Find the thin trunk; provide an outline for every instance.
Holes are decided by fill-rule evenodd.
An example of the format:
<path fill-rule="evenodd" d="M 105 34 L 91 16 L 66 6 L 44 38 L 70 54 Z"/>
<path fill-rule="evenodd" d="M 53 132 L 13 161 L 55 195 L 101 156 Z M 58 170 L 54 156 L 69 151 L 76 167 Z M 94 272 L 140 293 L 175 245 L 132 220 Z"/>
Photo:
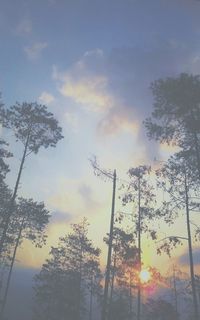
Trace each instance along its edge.
<path fill-rule="evenodd" d="M 176 281 L 175 268 L 173 264 L 173 285 L 174 297 L 175 309 L 177 318 L 178 320 L 178 299 L 177 294 Z"/>
<path fill-rule="evenodd" d="M 194 127 L 192 127 L 194 140 L 195 148 L 197 162 L 197 166 L 199 178 L 200 180 L 200 151 L 198 138 L 197 133 L 195 122 L 196 122 L 195 120 L 195 116 L 193 111 L 191 108 L 191 119 L 193 124 L 194 122 Z"/>
<path fill-rule="evenodd" d="M 138 185 L 138 242 L 139 260 L 139 274 L 141 271 L 141 193 L 140 178 L 139 176 Z M 138 278 L 138 297 L 137 314 L 137 320 L 140 320 L 141 314 L 141 293 L 140 278 Z"/>
<path fill-rule="evenodd" d="M 25 217 L 24 217 L 21 223 L 21 224 L 18 236 L 16 242 L 16 243 L 13 254 L 10 267 L 8 276 L 5 291 L 4 296 L 2 302 L 1 310 L 0 315 L 0 319 L 2 320 L 3 318 L 4 313 L 6 305 L 8 294 L 11 278 L 14 264 L 16 256 L 17 251 L 21 237 L 22 232 L 24 228 L 24 225 Z"/>
<path fill-rule="evenodd" d="M 93 277 L 91 277 L 91 283 L 90 298 L 90 305 L 89 316 L 89 320 L 92 320 L 93 304 Z"/>
<path fill-rule="evenodd" d="M 131 271 L 129 274 L 129 302 L 130 314 L 130 318 L 132 314 L 132 286 Z"/>
<path fill-rule="evenodd" d="M 108 291 L 110 279 L 111 260 L 112 250 L 113 234 L 114 222 L 115 204 L 116 183 L 116 170 L 114 170 L 113 179 L 113 186 L 112 205 L 111 214 L 110 229 L 109 240 L 108 251 L 107 262 L 105 280 L 104 292 L 103 301 L 102 316 L 102 320 L 107 320 L 108 314 Z"/>
<path fill-rule="evenodd" d="M 14 204 L 17 194 L 21 177 L 26 156 L 29 142 L 30 136 L 30 129 L 29 131 L 24 149 L 23 156 L 21 161 L 19 170 L 15 186 L 14 190 L 10 203 L 7 214 L 6 215 L 4 223 L 4 227 L 1 239 L 0 240 L 0 257 L 1 257 L 3 249 L 3 247 L 6 237 L 10 221 L 10 219 L 13 213 L 14 208 Z"/>
<path fill-rule="evenodd" d="M 186 215 L 187 223 L 188 241 L 189 252 L 190 270 L 191 277 L 192 293 L 193 298 L 194 312 L 195 320 L 199 320 L 198 307 L 197 297 L 196 290 L 195 281 L 194 270 L 193 255 L 192 248 L 191 231 L 190 226 L 189 207 L 189 200 L 188 193 L 187 176 L 185 171 L 185 187 L 186 205 Z"/>
<path fill-rule="evenodd" d="M 82 246 L 81 249 L 81 257 L 80 264 L 79 275 L 78 290 L 78 298 L 77 313 L 77 320 L 80 320 L 80 316 L 81 302 L 81 293 L 82 277 L 82 261 L 83 257 L 82 254 L 83 256 L 82 250 Z"/>

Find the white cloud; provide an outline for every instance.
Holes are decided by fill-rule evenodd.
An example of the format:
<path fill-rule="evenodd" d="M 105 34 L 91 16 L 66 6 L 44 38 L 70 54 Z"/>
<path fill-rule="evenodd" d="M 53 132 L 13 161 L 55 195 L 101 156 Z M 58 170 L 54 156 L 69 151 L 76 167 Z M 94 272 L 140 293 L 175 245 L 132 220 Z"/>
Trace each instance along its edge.
<path fill-rule="evenodd" d="M 94 113 L 99 114 L 99 122 L 97 126 L 98 134 L 103 135 L 114 135 L 118 134 L 122 131 L 132 134 L 136 134 L 138 131 L 138 124 L 135 118 L 136 114 L 133 115 L 120 98 L 110 87 L 110 77 L 106 70 L 106 60 L 103 51 L 99 49 L 89 51 L 85 52 L 81 58 L 77 62 L 73 64 L 71 68 L 64 72 L 58 70 L 57 66 L 53 66 L 52 78 L 57 82 L 59 92 L 65 97 L 69 98 L 83 109 Z M 67 113 L 66 116 L 67 121 L 75 128 L 77 124 L 76 120 L 72 114 Z"/>
<path fill-rule="evenodd" d="M 139 122 L 129 115 L 125 113 L 126 108 L 125 110 L 121 107 L 120 106 L 116 112 L 112 112 L 100 121 L 98 126 L 98 130 L 101 135 L 110 135 L 114 136 L 120 132 L 121 131 L 127 132 L 130 133 L 137 135 L 137 134 L 139 130 Z"/>
<path fill-rule="evenodd" d="M 41 54 L 44 49 L 48 46 L 46 42 L 38 42 L 34 43 L 34 44 L 30 46 L 26 46 L 24 49 L 25 52 L 27 56 L 30 60 L 36 60 Z"/>
<path fill-rule="evenodd" d="M 86 110 L 96 112 L 103 112 L 108 110 L 113 107 L 113 100 L 112 96 L 107 93 L 106 90 L 107 85 L 107 81 L 106 77 L 100 76 L 83 77 L 77 80 L 69 76 L 67 76 L 64 83 L 60 88 L 60 93 L 64 96 L 68 97 L 75 101 L 77 104 L 81 104 Z"/>
<path fill-rule="evenodd" d="M 70 69 L 65 72 L 59 72 L 56 66 L 53 66 L 53 71 L 52 75 L 53 79 L 59 82 L 59 91 L 62 95 L 71 99 L 82 107 L 86 110 L 94 112 L 106 112 L 114 106 L 114 101 L 113 97 L 109 92 L 108 87 L 109 85 L 107 76 L 102 71 L 100 65 L 100 70 L 96 70 L 104 57 L 103 51 L 100 49 L 96 49 L 94 50 L 85 52 L 84 54 Z"/>
<path fill-rule="evenodd" d="M 42 104 L 48 105 L 52 103 L 54 100 L 55 102 L 55 99 L 53 95 L 45 91 L 40 95 L 39 99 Z"/>

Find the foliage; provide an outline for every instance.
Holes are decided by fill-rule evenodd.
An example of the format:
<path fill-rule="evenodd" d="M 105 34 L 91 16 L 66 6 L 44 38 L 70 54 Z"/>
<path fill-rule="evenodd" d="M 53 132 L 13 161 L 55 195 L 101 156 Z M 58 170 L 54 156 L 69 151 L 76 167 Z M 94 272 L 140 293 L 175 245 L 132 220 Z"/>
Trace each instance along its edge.
<path fill-rule="evenodd" d="M 41 272 L 35 278 L 36 307 L 35 314 L 35 318 L 40 319 L 53 319 L 57 320 L 64 319 L 72 319 L 76 320 L 80 319 L 80 311 L 81 315 L 85 311 L 84 302 L 89 288 L 89 292 L 92 290 L 94 294 L 98 292 L 98 288 L 100 288 L 100 271 L 98 261 L 100 250 L 93 246 L 87 235 L 88 231 L 88 223 L 86 219 L 84 219 L 78 224 L 72 224 L 72 231 L 64 237 L 61 237 L 58 247 L 51 249 L 50 257 L 43 266 Z M 91 285 L 91 279 L 97 279 L 92 282 L 92 288 Z"/>

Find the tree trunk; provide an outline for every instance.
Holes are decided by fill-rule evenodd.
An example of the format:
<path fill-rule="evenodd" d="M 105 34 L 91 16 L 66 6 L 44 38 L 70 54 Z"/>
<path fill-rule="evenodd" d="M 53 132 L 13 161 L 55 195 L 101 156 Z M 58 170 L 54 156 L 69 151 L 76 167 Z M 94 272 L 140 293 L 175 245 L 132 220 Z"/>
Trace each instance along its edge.
<path fill-rule="evenodd" d="M 104 292 L 103 301 L 102 316 L 102 320 L 107 320 L 108 314 L 108 291 L 110 279 L 111 260 L 112 250 L 113 234 L 114 222 L 115 204 L 116 183 L 116 170 L 114 170 L 113 179 L 113 186 L 112 205 L 111 213 L 110 230 L 109 238 L 108 251 L 107 262 L 105 280 Z"/>
<path fill-rule="evenodd" d="M 92 320 L 93 304 L 93 275 L 91 278 L 91 283 L 90 298 L 90 303 L 89 316 L 89 320 Z"/>
<path fill-rule="evenodd" d="M 178 299 L 177 294 L 176 281 L 175 268 L 173 264 L 173 282 L 174 300 L 175 306 L 176 316 L 178 320 Z"/>
<path fill-rule="evenodd" d="M 17 251 L 21 237 L 22 232 L 24 228 L 24 226 L 25 216 L 22 220 L 18 236 L 16 242 L 16 243 L 13 254 L 10 267 L 8 276 L 5 291 L 4 296 L 2 302 L 1 310 L 0 315 L 0 320 L 3 320 L 3 317 L 6 305 L 8 293 L 11 279 L 13 268 L 16 256 Z"/>
<path fill-rule="evenodd" d="M 187 182 L 187 176 L 185 171 L 185 187 L 186 205 L 186 219 L 187 223 L 188 241 L 189 252 L 190 270 L 191 277 L 192 293 L 193 298 L 194 312 L 195 320 L 199 320 L 198 307 L 197 297 L 196 290 L 195 282 L 194 269 L 193 257 L 192 248 L 191 231 L 190 226 L 189 207 L 188 187 Z"/>
<path fill-rule="evenodd" d="M 132 316 L 132 286 L 131 271 L 129 274 L 129 303 L 130 317 Z"/>
<path fill-rule="evenodd" d="M 141 197 L 140 182 L 140 178 L 139 176 L 138 185 L 138 242 L 139 260 L 139 269 L 138 271 L 140 274 L 141 270 Z M 137 313 L 137 320 L 140 320 L 141 314 L 141 292 L 140 279 L 138 276 L 138 296 Z"/>
<path fill-rule="evenodd" d="M 14 209 L 14 204 L 17 194 L 21 177 L 26 156 L 30 137 L 30 129 L 28 133 L 25 146 L 22 159 L 21 161 L 19 170 L 15 186 L 12 198 L 11 197 L 10 205 L 9 207 L 5 218 L 3 231 L 2 236 L 0 240 L 0 257 L 1 257 L 3 249 L 3 246 L 6 239 L 6 235 L 8 230 L 9 225 L 11 216 L 12 216 Z"/>

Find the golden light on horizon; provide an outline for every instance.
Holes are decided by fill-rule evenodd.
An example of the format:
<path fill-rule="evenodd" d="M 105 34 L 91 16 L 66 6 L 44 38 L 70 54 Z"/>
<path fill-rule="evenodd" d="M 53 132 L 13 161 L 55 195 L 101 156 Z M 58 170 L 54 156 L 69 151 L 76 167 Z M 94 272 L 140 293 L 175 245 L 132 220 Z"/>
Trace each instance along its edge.
<path fill-rule="evenodd" d="M 146 283 L 147 282 L 151 279 L 151 275 L 149 271 L 147 269 L 143 269 L 143 271 L 142 269 L 139 275 L 140 280 L 142 283 Z"/>

